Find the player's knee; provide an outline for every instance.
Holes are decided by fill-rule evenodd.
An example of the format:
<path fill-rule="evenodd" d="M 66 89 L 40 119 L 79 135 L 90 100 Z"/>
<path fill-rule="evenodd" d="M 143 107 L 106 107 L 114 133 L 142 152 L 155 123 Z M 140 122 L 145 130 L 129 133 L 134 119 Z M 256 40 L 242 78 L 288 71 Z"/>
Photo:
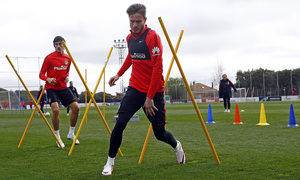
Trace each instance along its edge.
<path fill-rule="evenodd" d="M 52 108 L 53 115 L 54 114 L 58 114 L 59 112 L 59 108 L 56 107 Z"/>
<path fill-rule="evenodd" d="M 154 136 L 155 134 L 156 139 L 161 141 L 165 141 L 165 129 L 163 128 L 153 128 Z"/>
<path fill-rule="evenodd" d="M 79 108 L 78 104 L 76 107 L 75 105 L 72 109 L 72 111 L 73 111 L 77 113 L 78 113 L 80 108 Z"/>
<path fill-rule="evenodd" d="M 118 119 L 116 124 L 115 128 L 118 128 L 120 130 L 124 130 L 127 124 L 131 117 L 131 115 L 127 113 L 119 113 Z"/>

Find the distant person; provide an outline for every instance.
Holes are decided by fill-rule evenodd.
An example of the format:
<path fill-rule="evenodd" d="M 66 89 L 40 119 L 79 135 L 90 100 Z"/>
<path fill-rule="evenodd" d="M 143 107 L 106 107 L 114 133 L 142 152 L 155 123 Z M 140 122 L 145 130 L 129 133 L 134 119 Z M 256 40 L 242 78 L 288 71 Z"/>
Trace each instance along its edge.
<path fill-rule="evenodd" d="M 230 98 L 232 97 L 231 88 L 232 87 L 236 93 L 237 91 L 233 83 L 228 79 L 226 74 L 223 74 L 222 76 L 222 80 L 220 81 L 219 88 L 219 98 L 223 98 L 225 111 L 223 112 L 230 112 Z"/>
<path fill-rule="evenodd" d="M 6 109 L 7 107 L 7 103 L 4 99 L 3 104 L 3 108 Z"/>
<path fill-rule="evenodd" d="M 297 95 L 297 91 L 296 88 L 294 88 L 292 94 L 293 95 Z"/>
<path fill-rule="evenodd" d="M 32 99 L 29 103 L 30 109 L 32 109 L 33 102 Z"/>
<path fill-rule="evenodd" d="M 53 41 L 53 44 L 55 51 L 48 55 L 45 59 L 42 66 L 39 77 L 43 80 L 46 81 L 45 88 L 47 92 L 48 101 L 52 109 L 52 121 L 54 128 L 55 134 L 61 145 L 65 147 L 60 135 L 59 130 L 59 105 L 58 101 L 60 101 L 65 107 L 69 106 L 72 110 L 70 117 L 70 123 L 69 132 L 67 136 L 67 139 L 74 141 L 75 137 L 74 133 L 79 111 L 79 107 L 73 94 L 67 86 L 69 79 L 69 72 L 71 63 L 71 59 L 68 55 L 64 53 L 64 48 L 62 42 L 66 42 L 64 38 L 60 36 L 56 36 Z M 78 138 L 74 144 L 79 144 Z M 58 143 L 56 142 L 58 147 L 60 147 Z"/>
<path fill-rule="evenodd" d="M 40 85 L 40 89 L 38 93 L 37 94 L 37 102 L 40 96 L 41 93 L 42 95 L 42 97 L 41 97 L 39 105 L 40 105 L 40 108 L 43 114 L 44 114 L 44 110 L 43 110 L 46 99 L 46 96 L 44 92 L 42 92 L 43 90 L 43 85 Z M 39 111 L 37 114 L 39 115 Z"/>
<path fill-rule="evenodd" d="M 73 85 L 73 81 L 70 81 L 69 83 L 69 87 L 68 87 L 71 91 L 76 99 L 77 103 L 79 101 L 79 97 L 78 93 L 76 89 Z M 67 116 L 69 116 L 69 111 L 70 107 L 68 105 L 67 110 Z"/>
<path fill-rule="evenodd" d="M 26 110 L 26 106 L 25 102 L 21 102 L 22 107 Z"/>
<path fill-rule="evenodd" d="M 102 174 L 105 175 L 111 175 L 113 170 L 115 157 L 122 141 L 122 134 L 128 122 L 135 113 L 142 107 L 153 128 L 154 134 L 157 139 L 166 143 L 171 146 L 177 158 L 178 163 L 184 164 L 186 160 L 185 155 L 180 142 L 174 138 L 170 132 L 165 130 L 165 116 L 166 114 L 164 98 L 164 79 L 162 74 L 163 70 L 162 53 L 163 52 L 161 40 L 158 34 L 153 30 L 147 27 L 146 22 L 146 7 L 141 4 L 132 4 L 127 10 L 131 31 L 131 32 L 127 37 L 129 52 L 122 66 L 115 76 L 111 77 L 108 84 L 112 87 L 115 83 L 125 72 L 131 65 L 132 71 L 128 89 L 121 103 L 118 113 L 118 119 L 111 135 L 107 162 L 103 169 Z"/>

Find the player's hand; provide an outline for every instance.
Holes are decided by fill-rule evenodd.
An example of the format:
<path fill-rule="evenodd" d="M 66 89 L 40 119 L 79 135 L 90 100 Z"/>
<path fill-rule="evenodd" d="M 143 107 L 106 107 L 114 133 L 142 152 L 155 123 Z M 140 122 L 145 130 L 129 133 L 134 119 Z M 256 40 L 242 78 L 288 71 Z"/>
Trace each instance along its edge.
<path fill-rule="evenodd" d="M 47 78 L 47 80 L 46 81 L 52 85 L 55 85 L 56 83 L 56 78 Z"/>
<path fill-rule="evenodd" d="M 151 99 L 147 97 L 145 102 L 143 106 L 143 107 L 145 110 L 146 115 L 148 116 L 148 115 L 152 117 L 153 116 L 155 115 L 155 111 L 159 111 L 158 110 L 154 105 L 154 103 L 153 99 Z"/>
<path fill-rule="evenodd" d="M 65 83 L 68 83 L 69 79 L 69 77 L 67 75 L 66 78 L 64 80 Z"/>
<path fill-rule="evenodd" d="M 110 87 L 111 86 L 117 85 L 115 83 L 119 78 L 121 76 L 117 75 L 114 75 L 116 76 L 111 77 L 108 83 L 109 83 Z"/>

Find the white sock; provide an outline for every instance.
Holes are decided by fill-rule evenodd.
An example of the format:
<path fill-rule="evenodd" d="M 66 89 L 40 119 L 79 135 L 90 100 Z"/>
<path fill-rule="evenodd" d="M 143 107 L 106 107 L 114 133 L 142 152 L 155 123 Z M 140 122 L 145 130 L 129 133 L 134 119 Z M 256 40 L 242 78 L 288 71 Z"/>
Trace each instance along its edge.
<path fill-rule="evenodd" d="M 70 125 L 69 131 L 69 135 L 72 135 L 70 136 L 74 135 L 75 127 L 71 127 Z"/>
<path fill-rule="evenodd" d="M 54 130 L 55 136 L 56 134 L 57 139 L 61 139 L 60 135 L 59 130 L 55 131 Z"/>
<path fill-rule="evenodd" d="M 114 166 L 114 162 L 115 158 L 112 158 L 108 156 L 108 159 L 106 165 L 112 166 L 113 164 Z"/>

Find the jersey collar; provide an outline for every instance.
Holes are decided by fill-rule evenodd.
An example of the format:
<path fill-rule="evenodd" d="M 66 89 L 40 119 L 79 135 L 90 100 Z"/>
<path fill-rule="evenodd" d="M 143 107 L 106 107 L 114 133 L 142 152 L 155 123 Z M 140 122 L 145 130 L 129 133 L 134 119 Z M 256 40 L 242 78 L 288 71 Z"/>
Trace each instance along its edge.
<path fill-rule="evenodd" d="M 131 29 L 130 31 L 131 33 L 134 38 L 137 39 L 138 38 L 148 29 L 147 24 L 146 24 L 143 31 L 137 35 L 135 35 L 132 31 Z"/>

